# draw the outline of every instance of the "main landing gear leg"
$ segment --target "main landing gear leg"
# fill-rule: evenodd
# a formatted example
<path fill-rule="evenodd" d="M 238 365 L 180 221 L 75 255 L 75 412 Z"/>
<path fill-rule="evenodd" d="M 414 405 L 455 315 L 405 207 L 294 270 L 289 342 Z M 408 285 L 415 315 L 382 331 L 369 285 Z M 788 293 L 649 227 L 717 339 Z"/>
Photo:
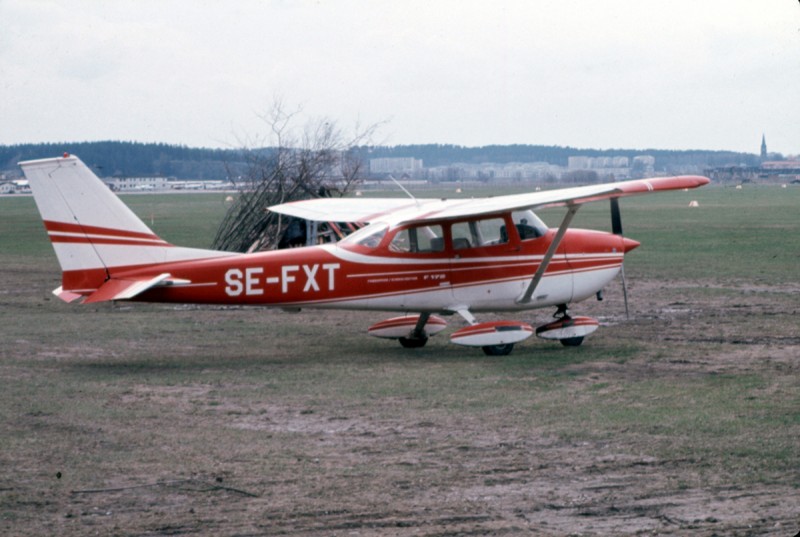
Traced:
<path fill-rule="evenodd" d="M 410 333 L 408 337 L 400 337 L 399 341 L 402 347 L 407 348 L 420 348 L 425 346 L 428 340 L 428 337 L 424 329 L 425 325 L 430 317 L 430 313 L 421 313 L 414 328 Z"/>

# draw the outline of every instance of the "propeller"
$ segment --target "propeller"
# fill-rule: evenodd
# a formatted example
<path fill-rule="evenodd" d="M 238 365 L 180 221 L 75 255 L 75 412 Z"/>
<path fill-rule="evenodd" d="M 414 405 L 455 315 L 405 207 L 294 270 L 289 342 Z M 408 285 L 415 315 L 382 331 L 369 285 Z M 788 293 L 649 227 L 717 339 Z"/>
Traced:
<path fill-rule="evenodd" d="M 619 203 L 619 198 L 610 198 L 612 232 L 616 235 L 623 236 L 622 224 Z M 624 267 L 624 257 L 620 270 L 622 285 L 626 317 L 629 321 L 629 313 L 627 289 Z"/>

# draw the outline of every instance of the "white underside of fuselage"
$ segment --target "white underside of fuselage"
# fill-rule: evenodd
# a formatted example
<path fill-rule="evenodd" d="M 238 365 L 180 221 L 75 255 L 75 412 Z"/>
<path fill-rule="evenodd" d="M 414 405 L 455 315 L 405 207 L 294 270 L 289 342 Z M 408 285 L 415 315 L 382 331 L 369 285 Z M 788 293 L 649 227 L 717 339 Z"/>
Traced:
<path fill-rule="evenodd" d="M 520 311 L 561 305 L 584 300 L 594 295 L 617 276 L 620 270 L 619 265 L 577 272 L 569 271 L 542 277 L 530 303 L 522 304 L 516 302 L 530 282 L 530 278 L 507 281 L 487 281 L 475 284 L 461 286 L 443 285 L 439 289 L 410 292 L 384 293 L 376 296 L 364 296 L 352 299 L 333 301 L 327 303 L 297 304 L 297 306 L 325 309 L 342 309 L 409 312 L 448 312 L 465 307 L 474 312 L 505 311 Z"/>

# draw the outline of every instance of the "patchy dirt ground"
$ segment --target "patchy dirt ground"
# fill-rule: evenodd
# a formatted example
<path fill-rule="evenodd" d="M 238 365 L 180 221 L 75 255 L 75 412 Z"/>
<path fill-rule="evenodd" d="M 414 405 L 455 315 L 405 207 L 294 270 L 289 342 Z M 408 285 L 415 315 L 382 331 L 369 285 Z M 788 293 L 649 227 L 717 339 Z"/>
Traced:
<path fill-rule="evenodd" d="M 0 532 L 6 535 L 651 535 L 795 535 L 800 529 L 800 473 L 797 468 L 800 425 L 800 287 L 640 281 L 631 284 L 632 320 L 624 321 L 618 295 L 576 306 L 576 313 L 599 316 L 604 327 L 580 349 L 564 349 L 547 342 L 525 342 L 510 357 L 488 358 L 433 340 L 426 349 L 408 352 L 357 333 L 340 341 L 337 331 L 357 332 L 372 323 L 374 315 L 358 313 L 261 314 L 265 334 L 281 330 L 326 336 L 305 336 L 317 354 L 307 355 L 300 343 L 257 338 L 247 328 L 256 314 L 250 311 L 194 310 L 172 327 L 164 309 L 144 314 L 119 312 L 114 322 L 137 323 L 137 336 L 114 336 L 111 326 L 99 328 L 101 336 L 76 339 L 64 336 L 110 315 L 82 314 L 50 304 L 36 305 L 57 320 L 45 342 L 33 342 L 22 328 L 7 339 L 1 379 L 7 394 L 0 458 Z M 694 413 L 681 414 L 682 394 L 709 408 L 714 423 L 688 421 Z M 748 430 L 761 416 L 784 425 L 780 431 Z M 731 453 L 722 463 L 716 457 L 729 452 L 716 441 L 732 442 Z M 703 386 L 718 385 L 722 387 L 704 400 Z M 571 405 L 582 418 L 565 424 Z M 736 404 L 729 419 L 724 410 L 729 400 Z"/>

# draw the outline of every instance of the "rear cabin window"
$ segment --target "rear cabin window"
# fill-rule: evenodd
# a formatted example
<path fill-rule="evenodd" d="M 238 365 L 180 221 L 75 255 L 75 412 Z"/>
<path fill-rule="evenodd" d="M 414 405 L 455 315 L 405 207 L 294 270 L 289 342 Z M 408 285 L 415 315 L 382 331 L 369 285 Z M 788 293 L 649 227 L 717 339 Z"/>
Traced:
<path fill-rule="evenodd" d="M 442 228 L 440 225 L 431 225 L 429 226 L 417 226 L 404 229 L 397 232 L 393 238 L 389 246 L 390 250 L 395 252 L 418 253 L 429 253 L 442 252 L 444 249 L 444 244 Z"/>
<path fill-rule="evenodd" d="M 508 242 L 508 237 L 505 220 L 501 218 L 489 218 L 467 222 L 460 222 L 456 223 L 451 226 L 451 232 L 454 250 L 502 244 Z"/>

